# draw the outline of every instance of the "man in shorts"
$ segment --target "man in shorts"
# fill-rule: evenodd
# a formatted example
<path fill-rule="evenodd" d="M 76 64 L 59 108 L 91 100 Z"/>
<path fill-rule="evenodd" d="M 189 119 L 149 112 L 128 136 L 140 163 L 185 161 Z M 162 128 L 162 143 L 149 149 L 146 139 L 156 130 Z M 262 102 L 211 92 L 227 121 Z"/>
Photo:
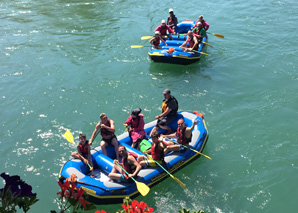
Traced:
<path fill-rule="evenodd" d="M 129 182 L 131 182 L 133 180 L 129 177 L 133 177 L 135 178 L 142 167 L 141 166 L 137 161 L 135 157 L 129 154 L 126 149 L 123 145 L 120 145 L 118 149 L 119 153 L 122 158 L 122 164 L 120 164 L 118 160 L 114 160 L 114 165 L 112 170 L 110 174 L 109 172 L 109 177 L 113 180 L 119 180 L 126 183 Z M 122 170 L 117 164 L 121 165 L 124 170 L 130 175 L 128 175 L 123 171 Z"/>
<path fill-rule="evenodd" d="M 118 141 L 114 133 L 115 131 L 114 121 L 108 118 L 106 114 L 105 113 L 101 113 L 100 116 L 100 121 L 96 126 L 94 131 L 89 142 L 90 146 L 98 132 L 99 130 L 102 137 L 100 144 L 102 152 L 105 155 L 107 155 L 106 147 L 109 145 L 113 145 L 115 150 L 117 160 L 119 160 L 118 145 Z"/>

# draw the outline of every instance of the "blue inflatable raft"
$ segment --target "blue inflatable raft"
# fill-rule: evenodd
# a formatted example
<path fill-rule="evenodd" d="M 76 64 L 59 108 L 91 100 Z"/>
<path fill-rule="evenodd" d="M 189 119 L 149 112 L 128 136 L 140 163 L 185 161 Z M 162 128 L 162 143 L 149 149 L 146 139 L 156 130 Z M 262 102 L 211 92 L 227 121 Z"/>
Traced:
<path fill-rule="evenodd" d="M 194 63 L 200 60 L 202 54 L 201 53 L 193 52 L 183 52 L 183 49 L 179 48 L 179 46 L 183 44 L 187 38 L 186 33 L 194 26 L 195 22 L 193 21 L 184 21 L 178 24 L 176 29 L 177 35 L 172 35 L 173 39 L 174 40 L 166 40 L 167 46 L 162 42 L 160 45 L 163 49 L 154 49 L 151 47 L 149 52 L 148 53 L 149 56 L 152 61 L 157 62 L 167 63 L 178 64 L 187 65 L 193 63 Z M 199 47 L 198 52 L 202 52 L 205 48 L 206 44 L 201 43 Z M 201 41 L 206 42 L 208 41 L 208 37 L 206 37 Z M 170 47 L 171 49 L 172 47 L 175 51 L 171 53 L 171 51 L 169 52 Z"/>
<path fill-rule="evenodd" d="M 108 156 L 103 154 L 99 145 L 91 150 L 95 176 L 94 179 L 90 177 L 90 169 L 83 162 L 77 159 L 72 159 L 66 162 L 62 167 L 59 174 L 59 179 L 63 181 L 73 173 L 77 174 L 78 181 L 77 186 L 83 188 L 89 196 L 88 200 L 96 204 L 121 203 L 126 196 L 132 198 L 140 194 L 139 193 L 135 183 L 126 183 L 109 181 L 108 175 L 111 171 L 113 167 L 113 159 L 116 158 L 113 145 L 107 147 Z M 177 119 L 170 124 L 171 129 L 177 129 L 177 120 L 183 117 L 186 126 L 190 127 L 194 120 L 199 120 L 192 133 L 192 139 L 190 143 L 190 147 L 195 150 L 202 152 L 209 136 L 204 118 L 200 112 L 178 112 Z M 196 152 L 188 148 L 184 153 L 176 152 L 170 152 L 165 156 L 163 165 L 172 174 L 201 155 Z M 141 169 L 135 181 L 141 182 L 151 187 L 165 178 L 169 176 L 161 167 L 149 167 Z M 141 152 L 131 147 L 131 141 L 127 131 L 117 137 L 119 144 L 124 145 L 127 149 L 128 152 L 133 152 L 139 155 L 143 155 Z M 149 134 L 152 129 L 156 124 L 156 120 L 145 125 L 145 131 Z M 99 138 L 93 143 L 94 144 L 98 143 Z M 164 131 L 160 129 L 160 134 Z"/>

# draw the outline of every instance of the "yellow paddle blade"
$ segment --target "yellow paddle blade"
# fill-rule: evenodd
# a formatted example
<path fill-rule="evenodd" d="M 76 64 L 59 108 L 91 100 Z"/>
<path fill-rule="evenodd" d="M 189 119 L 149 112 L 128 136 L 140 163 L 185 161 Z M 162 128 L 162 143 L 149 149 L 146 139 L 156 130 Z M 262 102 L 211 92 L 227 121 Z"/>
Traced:
<path fill-rule="evenodd" d="M 145 196 L 149 193 L 150 189 L 147 185 L 141 182 L 135 181 L 136 185 L 138 190 L 142 196 Z"/>
<path fill-rule="evenodd" d="M 210 157 L 204 154 L 202 154 L 202 153 L 197 151 L 193 149 L 190 150 L 194 151 L 199 154 L 211 160 L 212 160 Z"/>
<path fill-rule="evenodd" d="M 131 45 L 131 48 L 139 48 L 144 47 L 144 45 Z"/>
<path fill-rule="evenodd" d="M 184 189 L 185 191 L 186 187 L 184 184 L 185 183 L 183 183 L 177 178 L 172 175 L 169 175 Z"/>
<path fill-rule="evenodd" d="M 202 54 L 205 55 L 210 56 L 212 55 L 202 52 L 197 52 Z"/>
<path fill-rule="evenodd" d="M 64 135 L 67 141 L 74 144 L 74 139 L 72 133 L 68 130 L 67 130 Z"/>
<path fill-rule="evenodd" d="M 142 35 L 141 40 L 146 40 L 152 38 L 154 36 L 143 36 Z"/>
<path fill-rule="evenodd" d="M 213 48 L 213 46 L 206 42 L 202 42 L 205 44 Z"/>
<path fill-rule="evenodd" d="M 220 38 L 224 38 L 224 35 L 218 34 L 214 34 L 214 33 L 212 34 Z"/>

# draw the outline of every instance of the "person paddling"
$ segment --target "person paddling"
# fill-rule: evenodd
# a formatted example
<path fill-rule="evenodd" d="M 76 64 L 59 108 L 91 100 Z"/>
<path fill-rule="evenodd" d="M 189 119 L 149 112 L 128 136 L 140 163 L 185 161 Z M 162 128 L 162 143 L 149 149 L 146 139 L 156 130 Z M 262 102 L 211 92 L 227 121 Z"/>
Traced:
<path fill-rule="evenodd" d="M 122 158 L 122 164 L 120 164 L 118 160 L 114 160 L 114 165 L 112 170 L 109 174 L 108 176 L 113 180 L 119 180 L 126 183 L 128 182 L 132 182 L 133 180 L 129 177 L 131 177 L 135 178 L 142 167 L 141 166 L 137 161 L 134 156 L 133 156 L 127 152 L 126 148 L 122 145 L 120 145 L 118 149 L 119 149 L 119 152 Z M 129 175 L 126 175 L 125 173 L 117 164 L 121 165 L 123 168 Z"/>
<path fill-rule="evenodd" d="M 155 49 L 162 49 L 162 47 L 160 45 L 160 41 L 162 41 L 167 47 L 167 44 L 163 39 L 161 36 L 160 32 L 159 31 L 155 31 L 155 33 L 154 37 L 152 37 L 149 41 L 150 44 L 152 44 L 152 48 Z"/>
<path fill-rule="evenodd" d="M 151 147 L 149 150 L 145 151 L 142 152 L 145 154 L 152 154 L 148 156 L 150 157 L 148 158 L 147 156 L 139 155 L 138 160 L 141 166 L 157 166 L 155 162 L 156 160 L 161 165 L 164 159 L 164 150 L 165 150 L 167 145 L 162 141 L 158 139 L 158 132 L 156 131 L 154 131 L 151 135 L 152 140 Z"/>

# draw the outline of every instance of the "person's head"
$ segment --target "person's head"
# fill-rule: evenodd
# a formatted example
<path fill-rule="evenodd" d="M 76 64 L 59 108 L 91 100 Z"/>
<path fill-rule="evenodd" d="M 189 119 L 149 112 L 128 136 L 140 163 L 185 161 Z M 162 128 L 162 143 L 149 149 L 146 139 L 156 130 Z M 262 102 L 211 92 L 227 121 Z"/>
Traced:
<path fill-rule="evenodd" d="M 201 22 L 198 22 L 197 25 L 198 28 L 202 28 L 203 26 Z"/>
<path fill-rule="evenodd" d="M 170 11 L 169 12 L 169 13 L 171 17 L 174 13 L 172 8 L 168 10 Z"/>
<path fill-rule="evenodd" d="M 79 141 L 84 144 L 86 141 L 86 135 L 82 133 L 80 133 L 79 137 Z"/>
<path fill-rule="evenodd" d="M 121 144 L 118 148 L 118 150 L 119 154 L 123 157 L 127 157 L 128 153 L 127 155 L 127 151 L 126 148 L 122 145 Z"/>
<path fill-rule="evenodd" d="M 203 20 L 203 15 L 200 15 L 199 17 L 199 21 L 202 22 Z"/>
<path fill-rule="evenodd" d="M 153 142 L 157 142 L 158 140 L 158 131 L 154 131 L 153 133 L 152 131 L 151 137 Z"/>
<path fill-rule="evenodd" d="M 185 126 L 184 119 L 182 118 L 178 120 L 177 125 L 178 123 L 178 128 L 181 129 L 183 129 Z"/>
<path fill-rule="evenodd" d="M 100 116 L 100 118 L 102 122 L 106 122 L 107 120 L 107 115 L 105 113 L 101 113 Z"/>
<path fill-rule="evenodd" d="M 161 23 L 162 26 L 165 26 L 166 25 L 166 21 L 164 20 L 162 20 Z"/>
<path fill-rule="evenodd" d="M 142 111 L 141 108 L 137 108 L 133 110 L 132 110 L 131 114 L 132 118 L 137 118 L 138 116 L 141 112 Z"/>
<path fill-rule="evenodd" d="M 193 33 L 190 29 L 187 33 L 187 36 L 192 37 L 193 37 Z"/>
<path fill-rule="evenodd" d="M 161 36 L 160 35 L 160 31 L 155 31 L 155 37 Z"/>
<path fill-rule="evenodd" d="M 165 99 L 169 99 L 171 95 L 171 91 L 169 89 L 165 89 L 163 92 L 163 94 L 165 98 Z"/>

